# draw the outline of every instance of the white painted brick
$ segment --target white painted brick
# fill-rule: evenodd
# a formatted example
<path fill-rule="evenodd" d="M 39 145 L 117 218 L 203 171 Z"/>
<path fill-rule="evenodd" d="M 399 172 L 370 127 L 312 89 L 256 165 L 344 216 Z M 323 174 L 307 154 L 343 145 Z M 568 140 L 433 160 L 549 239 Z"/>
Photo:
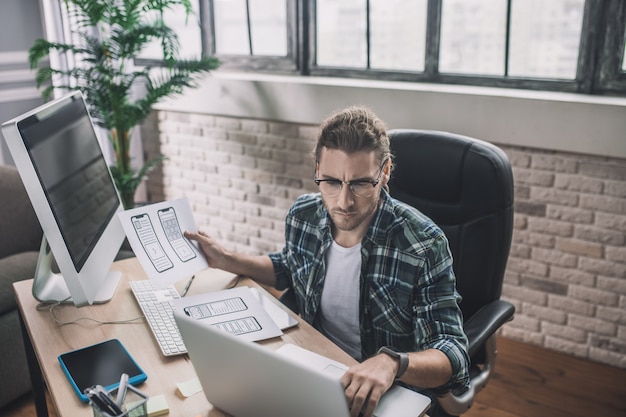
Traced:
<path fill-rule="evenodd" d="M 226 152 L 232 155 L 244 155 L 244 145 L 240 143 L 236 142 L 226 141 L 215 141 L 216 146 L 218 151 Z"/>
<path fill-rule="evenodd" d="M 245 168 L 247 169 L 243 169 L 243 178 L 248 182 L 254 183 L 258 185 L 258 184 L 273 183 L 274 175 L 273 173 L 268 172 L 261 169 L 251 169 Z"/>
<path fill-rule="evenodd" d="M 244 168 L 255 168 L 257 164 L 257 158 L 253 156 L 234 154 L 230 156 L 230 162 L 234 165 Z"/>
<path fill-rule="evenodd" d="M 544 306 L 547 305 L 547 299 L 548 295 L 539 291 L 534 290 L 517 286 L 512 286 L 505 283 L 503 286 L 503 294 L 507 296 L 508 298 L 522 301 L 526 301 L 540 306 Z"/>
<path fill-rule="evenodd" d="M 234 225 L 234 229 L 233 233 L 238 234 L 247 238 L 258 237 L 260 233 L 258 229 L 252 225 L 244 223 L 245 224 L 239 224 L 239 223 Z"/>
<path fill-rule="evenodd" d="M 556 155 L 546 155 L 538 154 L 532 156 L 532 168 L 540 170 L 547 170 L 559 172 L 572 173 L 576 173 L 578 170 L 578 164 L 576 160 L 570 158 L 566 158 Z"/>
<path fill-rule="evenodd" d="M 580 194 L 580 207 L 587 209 L 596 210 L 604 212 L 613 213 L 620 215 L 624 215 L 626 212 L 626 199 L 614 197 L 592 195 Z"/>
<path fill-rule="evenodd" d="M 556 238 L 556 249 L 560 251 L 577 255 L 587 256 L 595 258 L 602 258 L 604 253 L 604 247 L 599 244 L 573 239 L 570 239 Z"/>
<path fill-rule="evenodd" d="M 292 140 L 286 138 L 282 136 L 270 135 L 263 135 L 259 134 L 257 137 L 257 144 L 263 147 L 267 147 L 270 149 L 285 149 L 288 140 Z"/>
<path fill-rule="evenodd" d="M 558 189 L 573 191 L 584 193 L 601 194 L 604 189 L 604 182 L 601 180 L 586 178 L 576 175 L 557 174 L 554 186 Z"/>
<path fill-rule="evenodd" d="M 557 324 L 566 324 L 568 317 L 565 313 L 556 309 L 549 307 L 544 307 L 529 303 L 522 303 L 522 307 L 521 312 L 525 315 L 536 318 L 542 321 L 546 321 L 551 322 Z"/>
<path fill-rule="evenodd" d="M 579 268 L 584 271 L 591 273 L 602 275 L 610 277 L 626 278 L 626 264 L 621 264 L 603 260 L 584 257 L 580 257 L 579 262 Z"/>
<path fill-rule="evenodd" d="M 604 191 L 606 195 L 611 196 L 622 198 L 626 198 L 626 182 L 606 181 L 605 185 L 605 189 Z"/>
<path fill-rule="evenodd" d="M 626 246 L 622 247 L 608 246 L 604 248 L 605 252 L 605 259 L 612 262 L 622 263 L 626 263 Z"/>
<path fill-rule="evenodd" d="M 589 352 L 589 358 L 596 361 L 604 363 L 624 369 L 626 368 L 626 355 L 620 352 L 615 352 L 602 348 L 590 347 Z"/>
<path fill-rule="evenodd" d="M 548 306 L 553 309 L 563 312 L 569 312 L 590 317 L 594 316 L 597 308 L 595 304 L 588 302 L 573 299 L 567 296 L 552 294 L 548 294 Z"/>
<path fill-rule="evenodd" d="M 277 150 L 279 149 L 273 151 L 273 158 L 275 161 L 284 162 L 289 164 L 293 164 L 301 166 L 304 161 L 308 162 L 309 158 L 301 152 L 286 150 Z"/>
<path fill-rule="evenodd" d="M 522 329 L 527 330 L 533 332 L 539 332 L 541 327 L 541 323 L 539 319 L 521 314 L 516 313 L 513 321 L 509 322 L 508 325 L 513 328 Z"/>
<path fill-rule="evenodd" d="M 524 273 L 535 276 L 539 277 L 543 277 L 548 276 L 549 269 L 548 265 L 537 261 L 512 257 L 508 259 L 507 268 L 515 272 Z"/>
<path fill-rule="evenodd" d="M 535 187 L 531 187 L 530 194 L 531 201 L 539 202 L 552 203 L 566 206 L 575 207 L 579 205 L 579 194 L 574 192 L 557 190 L 552 188 Z M 585 208 L 591 208 L 587 206 L 581 206 Z"/>
<path fill-rule="evenodd" d="M 256 162 L 258 163 L 258 168 L 265 171 L 276 174 L 283 174 L 285 171 L 285 163 L 277 161 L 260 159 Z"/>
<path fill-rule="evenodd" d="M 617 325 L 613 323 L 610 323 L 600 319 L 573 314 L 569 314 L 568 319 L 568 325 L 586 332 L 589 332 L 606 336 L 617 336 Z"/>
<path fill-rule="evenodd" d="M 298 138 L 298 126 L 295 124 L 284 123 L 274 122 L 269 122 L 269 132 L 275 135 L 288 137 L 289 138 Z"/>
<path fill-rule="evenodd" d="M 541 248 L 532 248 L 532 259 L 536 261 L 550 265 L 552 265 L 569 268 L 575 268 L 577 265 L 577 256 L 561 252 L 557 250 L 553 250 Z"/>
<path fill-rule="evenodd" d="M 241 121 L 238 119 L 226 117 L 216 116 L 215 119 L 215 126 L 227 130 L 240 130 L 241 128 Z"/>
<path fill-rule="evenodd" d="M 577 300 L 593 303 L 598 305 L 611 306 L 616 306 L 618 302 L 618 295 L 612 292 L 591 288 L 582 287 L 577 285 L 570 285 L 569 290 L 569 296 Z"/>
<path fill-rule="evenodd" d="M 596 226 L 604 229 L 617 230 L 626 233 L 626 216 L 620 216 L 618 215 L 599 212 L 595 212 L 595 222 Z"/>
<path fill-rule="evenodd" d="M 247 223 L 254 227 L 258 229 L 269 229 L 273 228 L 273 225 L 274 221 L 257 215 L 258 216 L 251 217 L 247 217 L 246 219 Z M 256 209 L 257 213 L 261 211 L 257 207 Z M 281 233 L 281 238 L 282 236 L 284 240 L 284 235 L 285 234 Z"/>
<path fill-rule="evenodd" d="M 578 343 L 551 335 L 546 335 L 543 346 L 549 349 L 564 352 L 580 357 L 587 357 L 589 352 L 589 348 L 586 344 Z"/>
<path fill-rule="evenodd" d="M 511 326 L 507 324 L 503 327 L 502 332 L 502 336 L 508 338 L 526 343 L 542 346 L 545 338 L 543 334 L 536 332 L 531 332 L 527 330 L 523 329 L 518 329 Z"/>
<path fill-rule="evenodd" d="M 609 277 L 599 276 L 597 279 L 597 288 L 599 289 L 611 291 L 624 295 L 626 295 L 626 277 Z"/>
<path fill-rule="evenodd" d="M 540 218 L 528 218 L 528 229 L 534 232 L 564 237 L 569 237 L 573 236 L 574 228 L 573 224 L 561 221 L 551 220 Z"/>
<path fill-rule="evenodd" d="M 547 217 L 550 219 L 565 221 L 565 222 L 579 224 L 592 224 L 594 220 L 594 212 L 589 210 L 583 210 L 578 208 L 574 208 L 561 206 L 551 205 L 551 204 L 547 206 Z"/>
<path fill-rule="evenodd" d="M 262 253 L 270 253 L 279 250 L 280 246 L 275 243 L 276 242 L 271 242 L 261 238 L 250 238 L 250 245 L 257 250 Z"/>
<path fill-rule="evenodd" d="M 245 132 L 262 133 L 268 133 L 269 129 L 267 121 L 257 120 L 241 119 L 241 130 Z"/>
<path fill-rule="evenodd" d="M 568 340 L 573 342 L 582 344 L 586 343 L 587 339 L 587 332 L 583 330 L 574 328 L 574 327 L 567 325 L 560 325 L 548 322 L 541 322 L 541 329 L 542 333 L 562 339 Z"/>
<path fill-rule="evenodd" d="M 319 130 L 318 126 L 298 126 L 298 132 L 297 137 L 303 139 L 304 139 L 313 143 L 315 143 L 319 134 Z"/>
<path fill-rule="evenodd" d="M 626 327 L 626 310 L 618 306 L 614 307 L 598 306 L 597 311 L 595 316 L 599 319 L 618 324 Z"/>
<path fill-rule="evenodd" d="M 531 164 L 532 156 L 530 152 L 525 152 L 510 148 L 506 149 L 506 153 L 509 158 L 510 162 L 513 167 L 528 168 Z"/>
<path fill-rule="evenodd" d="M 244 154 L 252 157 L 257 158 L 272 159 L 274 150 L 271 147 L 252 145 L 244 145 Z"/>
<path fill-rule="evenodd" d="M 604 229 L 592 226 L 576 225 L 574 235 L 578 239 L 605 245 L 622 246 L 626 243 L 626 236 L 623 232 Z"/>
<path fill-rule="evenodd" d="M 513 168 L 513 173 L 515 182 L 526 185 L 546 187 L 550 187 L 553 185 L 555 176 L 554 173 L 537 171 L 529 169 L 519 168 Z"/>

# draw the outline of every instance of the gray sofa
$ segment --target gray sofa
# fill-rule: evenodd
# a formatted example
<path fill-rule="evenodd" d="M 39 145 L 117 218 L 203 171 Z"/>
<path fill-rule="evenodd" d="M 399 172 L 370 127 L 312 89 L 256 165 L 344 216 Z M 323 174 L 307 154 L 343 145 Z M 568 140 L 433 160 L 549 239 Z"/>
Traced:
<path fill-rule="evenodd" d="M 31 390 L 31 386 L 17 309 L 12 284 L 16 281 L 33 278 L 42 237 L 42 231 L 18 173 L 14 167 L 0 166 L 0 358 L 0 409 Z"/>

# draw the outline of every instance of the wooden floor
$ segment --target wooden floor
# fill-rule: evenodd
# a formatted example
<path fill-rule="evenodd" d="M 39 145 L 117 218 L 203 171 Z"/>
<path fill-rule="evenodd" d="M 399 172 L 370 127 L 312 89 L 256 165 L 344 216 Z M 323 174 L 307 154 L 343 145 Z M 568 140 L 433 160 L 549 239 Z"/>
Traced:
<path fill-rule="evenodd" d="M 471 410 L 463 415 L 467 417 L 593 417 L 626 417 L 626 370 L 615 368 L 522 343 L 501 338 L 498 342 L 499 353 L 494 375 L 485 389 L 478 396 Z M 35 410 L 29 395 L 11 407 L 0 411 L 0 416 L 13 417 L 35 417 Z"/>

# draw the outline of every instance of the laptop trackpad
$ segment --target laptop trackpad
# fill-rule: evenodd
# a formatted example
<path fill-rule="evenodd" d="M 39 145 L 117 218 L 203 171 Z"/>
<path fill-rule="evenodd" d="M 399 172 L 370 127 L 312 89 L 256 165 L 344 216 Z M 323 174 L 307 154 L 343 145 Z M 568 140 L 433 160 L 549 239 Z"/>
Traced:
<path fill-rule="evenodd" d="M 338 366 L 331 364 L 329 364 L 322 370 L 326 373 L 338 379 L 342 377 L 346 371 L 346 368 L 342 368 Z"/>

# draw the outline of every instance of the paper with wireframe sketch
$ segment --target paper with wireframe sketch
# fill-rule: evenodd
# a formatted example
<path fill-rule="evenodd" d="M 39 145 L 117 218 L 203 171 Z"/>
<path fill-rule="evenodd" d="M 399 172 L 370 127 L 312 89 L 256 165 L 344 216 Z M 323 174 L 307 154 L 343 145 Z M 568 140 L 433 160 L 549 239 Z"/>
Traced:
<path fill-rule="evenodd" d="M 186 238 L 183 233 L 186 229 L 194 232 L 197 228 L 188 199 L 182 198 L 138 207 L 118 213 L 121 222 L 131 247 L 148 276 L 156 288 L 161 289 L 184 278 L 188 278 L 192 275 L 208 267 L 208 263 L 197 243 Z"/>

